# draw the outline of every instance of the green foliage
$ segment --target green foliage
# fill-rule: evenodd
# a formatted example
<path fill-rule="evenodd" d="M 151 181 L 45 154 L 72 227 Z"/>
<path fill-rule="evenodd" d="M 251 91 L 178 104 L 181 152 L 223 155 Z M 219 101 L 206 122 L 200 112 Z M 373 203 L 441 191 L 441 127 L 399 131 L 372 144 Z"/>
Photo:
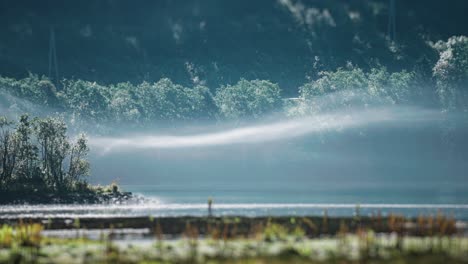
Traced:
<path fill-rule="evenodd" d="M 241 79 L 237 84 L 220 87 L 213 96 L 208 87 L 198 85 L 192 88 L 176 84 L 166 77 L 155 83 L 144 82 L 136 86 L 128 82 L 105 86 L 82 80 L 62 80 L 62 90 L 57 92 L 49 80 L 32 75 L 22 80 L 17 80 L 0 77 L 0 84 L 14 95 L 56 108 L 62 108 L 73 117 L 71 121 L 78 122 L 85 120 L 98 125 L 104 122 L 132 124 L 146 124 L 156 122 L 169 122 L 218 118 L 232 120 L 261 118 L 284 107 L 289 115 L 297 115 L 345 106 L 366 106 L 379 103 L 406 103 L 418 96 L 419 90 L 415 89 L 415 73 L 405 71 L 390 73 L 383 67 L 364 72 L 361 68 L 351 67 L 339 68 L 335 71 L 320 72 L 318 79 L 305 84 L 299 88 L 299 105 L 288 106 L 289 100 L 285 106 L 281 97 L 281 90 L 279 86 L 266 80 L 250 80 Z M 327 95 L 329 99 L 317 104 L 316 97 Z"/>
<path fill-rule="evenodd" d="M 407 103 L 416 95 L 418 91 L 415 87 L 415 74 L 412 72 L 405 71 L 389 73 L 386 68 L 373 68 L 370 72 L 366 74 L 366 81 L 364 89 L 366 89 L 366 92 L 373 97 L 383 97 L 388 99 L 392 103 Z"/>
<path fill-rule="evenodd" d="M 211 93 L 207 87 L 201 86 L 190 88 L 175 84 L 170 80 L 166 78 L 154 83 L 143 82 L 142 84 L 135 86 L 129 83 L 120 83 L 107 89 L 107 95 L 110 100 L 110 111 L 114 116 L 111 118 L 119 122 L 130 122 L 141 123 L 145 121 L 165 121 L 188 120 L 210 118 L 214 116 L 215 108 Z"/>
<path fill-rule="evenodd" d="M 70 157 L 68 173 L 68 177 L 72 182 L 78 182 L 81 178 L 90 174 L 90 165 L 86 158 L 89 151 L 89 147 L 87 145 L 87 139 L 84 134 L 80 134 L 75 143 L 71 148 L 70 153 Z"/>
<path fill-rule="evenodd" d="M 386 104 L 407 103 L 413 98 L 417 96 L 418 92 L 415 88 L 415 77 L 414 73 L 405 71 L 390 73 L 384 67 L 372 69 L 369 73 L 357 68 L 352 67 L 346 69 L 340 68 L 333 72 L 320 72 L 320 78 L 304 85 L 299 89 L 300 95 L 300 103 L 289 109 L 289 113 L 293 115 L 304 114 L 337 107 L 366 107 L 373 104 Z M 317 101 L 318 96 L 322 98 L 321 103 Z"/>
<path fill-rule="evenodd" d="M 113 222 L 119 222 L 119 228 L 128 228 L 143 224 L 131 220 L 114 219 L 104 223 L 99 218 L 86 224 L 93 226 L 110 227 L 111 233 L 105 234 L 101 232 L 99 240 L 89 239 L 76 233 L 76 238 L 57 238 L 42 234 L 45 227 L 41 224 L 35 223 L 24 224 L 21 220 L 0 226 L 0 263 L 180 263 L 258 263 L 315 263 L 465 263 L 468 251 L 468 238 L 463 235 L 464 229 L 457 230 L 455 226 L 457 220 L 439 215 L 436 219 L 432 216 L 421 216 L 416 220 L 393 215 L 383 221 L 383 225 L 388 225 L 389 229 L 382 229 L 378 227 L 380 220 L 369 218 L 358 225 L 352 224 L 353 220 L 349 218 L 337 218 L 334 228 L 338 233 L 331 232 L 325 236 L 307 235 L 301 227 L 301 219 L 291 218 L 289 222 L 273 222 L 274 218 L 268 219 L 265 227 L 254 223 L 260 219 L 246 217 L 234 221 L 235 225 L 218 225 L 217 223 L 233 223 L 231 218 L 199 218 L 194 221 L 187 221 L 187 217 L 154 219 L 150 217 L 147 226 L 155 236 L 155 240 L 147 240 L 154 245 L 137 243 L 129 235 L 124 245 L 114 243 L 112 239 Z M 80 218 L 75 218 L 69 227 L 73 229 L 85 228 Z M 49 222 L 47 229 L 63 228 L 62 221 Z M 209 237 L 203 236 L 207 232 L 225 235 Z M 163 230 L 164 222 L 169 224 L 171 228 Z M 242 228 L 243 224 L 249 226 L 255 228 Z"/>
<path fill-rule="evenodd" d="M 17 148 L 16 167 L 16 174 L 19 179 L 28 180 L 33 180 L 38 173 L 38 147 L 32 142 L 33 130 L 32 124 L 30 120 L 28 115 L 22 115 L 16 128 L 16 139 L 17 143 L 16 148 Z"/>
<path fill-rule="evenodd" d="M 447 42 L 439 41 L 433 46 L 439 51 L 439 59 L 433 69 L 433 76 L 435 77 L 437 84 L 437 93 L 443 106 L 447 109 L 451 110 L 456 109 L 468 110 L 468 37 L 464 36 L 460 36 L 458 37 L 451 37 Z"/>
<path fill-rule="evenodd" d="M 144 82 L 136 86 L 130 83 L 119 83 L 115 85 L 105 86 L 92 82 L 81 80 L 62 80 L 63 89 L 58 92 L 50 81 L 44 77 L 40 78 L 36 75 L 31 75 L 25 79 L 17 80 L 0 76 L 0 88 L 14 96 L 42 105 L 48 106 L 58 109 L 63 109 L 69 114 L 73 116 L 73 120 L 84 120 L 99 123 L 103 121 L 140 123 L 151 121 L 169 121 L 203 119 L 209 119 L 214 117 L 217 110 L 210 90 L 204 86 L 198 86 L 190 88 L 175 84 L 170 80 L 165 78 L 155 83 Z"/>
<path fill-rule="evenodd" d="M 33 75 L 21 80 L 0 77 L 0 88 L 22 98 L 58 109 L 65 110 L 65 113 L 72 116 L 72 122 L 88 121 L 98 126 L 104 122 L 140 125 L 151 124 L 155 122 L 169 122 L 218 118 L 232 120 L 261 118 L 284 107 L 287 115 L 303 115 L 325 110 L 332 110 L 342 107 L 366 107 L 371 105 L 392 104 L 405 104 L 422 98 L 421 89 L 417 87 L 417 77 L 415 72 L 402 71 L 398 72 L 390 72 L 384 67 L 374 68 L 367 72 L 351 65 L 345 68 L 339 68 L 335 71 L 326 71 L 318 73 L 318 78 L 305 84 L 299 88 L 299 98 L 291 100 L 281 98 L 281 90 L 278 85 L 266 80 L 248 80 L 242 79 L 234 85 L 221 86 L 213 96 L 209 88 L 204 86 L 186 87 L 173 83 L 170 79 L 164 78 L 154 83 L 144 82 L 136 86 L 128 82 L 105 86 L 82 80 L 62 80 L 62 90 L 58 92 L 49 80 Z M 447 43 L 439 42 L 436 46 L 441 52 L 441 58 L 434 68 L 434 75 L 437 79 L 438 93 L 445 104 L 464 105 L 468 92 L 463 90 L 467 77 L 467 58 L 468 50 L 465 37 L 451 38 Z"/>
<path fill-rule="evenodd" d="M 206 87 L 198 86 L 192 89 L 175 84 L 170 80 L 165 78 L 157 82 L 152 84 L 145 82 L 136 87 L 137 98 L 138 98 L 143 110 L 144 115 L 146 120 L 162 120 L 166 121 L 183 120 L 189 120 L 202 117 L 205 115 L 210 117 L 210 110 L 211 94 Z"/>
<path fill-rule="evenodd" d="M 13 177 L 13 175 L 17 153 L 16 144 L 16 138 L 14 132 L 11 130 L 13 123 L 5 117 L 0 117 L 0 182 L 8 183 Z"/>
<path fill-rule="evenodd" d="M 367 73 L 358 68 L 345 69 L 340 68 L 333 72 L 322 72 L 319 79 L 306 84 L 300 88 L 300 97 L 306 100 L 310 100 L 317 96 L 325 95 L 330 93 L 348 90 L 357 91 L 361 91 L 373 97 L 387 97 L 391 99 L 393 103 L 398 103 L 407 101 L 410 97 L 414 74 L 406 71 L 389 73 L 386 68 L 382 67 L 373 69 Z"/>
<path fill-rule="evenodd" d="M 64 172 L 62 168 L 65 158 L 70 150 L 70 144 L 68 141 L 66 134 L 66 126 L 64 122 L 58 118 L 48 118 L 44 119 L 35 119 L 34 129 L 39 143 L 41 167 L 42 174 L 43 174 L 46 181 L 52 186 L 56 188 L 64 186 Z"/>
<path fill-rule="evenodd" d="M 279 224 L 275 223 L 268 223 L 266 227 L 263 232 L 263 239 L 266 241 L 284 241 L 287 239 L 288 235 L 288 229 L 285 227 Z"/>
<path fill-rule="evenodd" d="M 367 80 L 365 73 L 361 69 L 357 68 L 350 69 L 344 69 L 340 68 L 334 72 L 321 72 L 319 79 L 312 82 L 306 84 L 299 89 L 301 97 L 307 100 L 311 99 L 316 96 L 320 96 L 328 93 L 340 91 L 349 89 L 350 90 L 362 90 L 366 88 Z"/>
<path fill-rule="evenodd" d="M 282 102 L 280 94 L 281 90 L 278 85 L 265 80 L 255 80 L 249 81 L 242 78 L 237 84 L 224 86 L 217 90 L 215 97 L 215 101 L 221 115 L 226 118 L 230 119 L 249 118 L 258 118 L 272 112 L 280 107 Z"/>
<path fill-rule="evenodd" d="M 13 228 L 10 226 L 4 224 L 0 230 L 0 248 L 8 248 L 12 247 L 13 241 Z"/>
<path fill-rule="evenodd" d="M 143 117 L 144 113 L 143 106 L 139 100 L 139 96 L 136 92 L 136 87 L 129 83 L 121 83 L 110 87 L 108 94 L 108 98 L 110 98 L 110 104 L 109 106 L 111 114 L 112 112 L 117 122 L 139 122 Z"/>
<path fill-rule="evenodd" d="M 28 99 L 32 102 L 51 106 L 57 103 L 56 93 L 57 93 L 56 89 L 52 82 L 44 76 L 40 77 L 34 74 L 30 74 L 29 76 L 23 79 L 16 80 L 16 79 L 4 77 L 0 77 L 0 88 L 10 93 L 15 96 L 22 98 Z"/>
<path fill-rule="evenodd" d="M 108 107 L 109 101 L 107 97 L 102 93 L 108 88 L 91 82 L 80 80 L 65 80 L 63 83 L 63 90 L 58 94 L 65 107 L 76 116 L 96 121 L 105 120 L 108 113 Z"/>
<path fill-rule="evenodd" d="M 25 247 L 39 247 L 41 243 L 42 239 L 41 232 L 43 230 L 43 226 L 39 224 L 31 224 L 27 225 L 23 224 L 13 227 L 4 224 L 0 229 L 0 248 Z"/>
<path fill-rule="evenodd" d="M 86 158 L 89 149 L 87 145 L 87 140 L 84 135 L 80 135 L 75 143 L 70 141 L 67 135 L 67 128 L 64 122 L 61 118 L 36 118 L 31 121 L 27 115 L 22 115 L 17 124 L 9 120 L 4 117 L 0 117 L 0 190 L 8 191 L 21 190 L 35 190 L 39 189 L 48 190 L 58 190 L 63 191 L 70 190 L 76 186 L 82 181 L 82 177 L 89 174 L 89 164 Z"/>

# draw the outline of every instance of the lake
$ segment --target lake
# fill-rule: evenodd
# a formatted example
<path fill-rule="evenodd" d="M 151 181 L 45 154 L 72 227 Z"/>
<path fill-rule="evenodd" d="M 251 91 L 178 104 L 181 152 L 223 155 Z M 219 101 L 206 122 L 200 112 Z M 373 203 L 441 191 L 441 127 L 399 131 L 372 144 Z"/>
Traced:
<path fill-rule="evenodd" d="M 0 218 L 14 215 L 31 216 L 65 216 L 88 215 L 95 216 L 118 215 L 146 216 L 179 215 L 206 215 L 208 198 L 212 197 L 214 213 L 220 215 L 322 215 L 326 209 L 328 215 L 347 216 L 355 214 L 358 205 L 360 214 L 368 215 L 379 212 L 383 214 L 396 213 L 412 216 L 442 213 L 468 220 L 468 131 L 466 121 L 452 122 L 435 118 L 433 112 L 400 110 L 397 115 L 378 113 L 385 120 L 369 121 L 364 112 L 355 114 L 360 118 L 337 119 L 348 114 L 340 113 L 330 119 L 304 120 L 300 123 L 275 123 L 271 125 L 259 125 L 214 131 L 213 127 L 189 128 L 178 128 L 164 132 L 172 136 L 158 136 L 157 132 L 151 131 L 125 138 L 127 145 L 104 150 L 106 146 L 100 145 L 94 146 L 91 159 L 93 177 L 89 180 L 94 184 L 108 184 L 115 180 L 123 189 L 146 197 L 149 201 L 142 204 L 103 206 L 72 205 L 48 206 L 0 206 Z"/>

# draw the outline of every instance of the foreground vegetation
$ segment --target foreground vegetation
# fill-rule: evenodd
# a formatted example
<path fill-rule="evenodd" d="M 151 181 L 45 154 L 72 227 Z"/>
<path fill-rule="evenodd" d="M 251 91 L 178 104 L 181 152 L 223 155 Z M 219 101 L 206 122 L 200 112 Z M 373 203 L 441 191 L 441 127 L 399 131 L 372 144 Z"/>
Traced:
<path fill-rule="evenodd" d="M 447 231 L 443 228 L 447 219 L 418 218 L 416 227 L 417 233 L 406 233 L 400 217 L 389 217 L 384 223 L 395 228 L 391 233 L 377 233 L 367 226 L 351 228 L 343 221 L 336 233 L 310 235 L 302 226 L 306 218 L 290 218 L 288 224 L 280 224 L 273 220 L 269 220 L 262 225 L 256 225 L 247 233 L 236 233 L 236 220 L 222 219 L 227 225 L 208 224 L 207 233 L 199 233 L 199 226 L 186 222 L 185 229 L 177 239 L 168 239 L 158 220 L 154 220 L 154 233 L 152 238 L 141 240 L 115 240 L 112 229 L 109 234 L 102 233 L 98 239 L 92 240 L 81 234 L 77 229 L 75 238 L 46 237 L 42 233 L 46 227 L 40 224 L 25 224 L 21 222 L 13 226 L 5 225 L 0 229 L 0 263 L 443 263 L 468 263 L 468 238 Z M 80 222 L 75 219 L 73 226 L 80 228 Z"/>
<path fill-rule="evenodd" d="M 0 116 L 0 203 L 22 202 L 35 203 L 56 203 L 95 202 L 117 198 L 123 198 L 130 195 L 121 193 L 116 185 L 109 188 L 93 187 L 88 184 L 84 178 L 89 175 L 90 165 L 86 158 L 89 150 L 86 137 L 81 133 L 75 141 L 70 140 L 67 134 L 67 126 L 61 118 L 38 118 L 30 119 L 28 115 L 22 115 L 17 123 Z"/>

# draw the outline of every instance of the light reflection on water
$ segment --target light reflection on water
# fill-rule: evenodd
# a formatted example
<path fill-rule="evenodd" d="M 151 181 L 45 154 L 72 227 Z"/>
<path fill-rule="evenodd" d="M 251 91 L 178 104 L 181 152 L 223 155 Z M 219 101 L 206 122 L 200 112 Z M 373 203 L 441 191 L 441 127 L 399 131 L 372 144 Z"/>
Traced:
<path fill-rule="evenodd" d="M 251 216 L 266 216 L 297 215 L 320 216 L 326 211 L 328 216 L 354 216 L 358 210 L 360 215 L 365 216 L 375 215 L 379 212 L 384 216 L 391 213 L 404 215 L 408 217 L 415 217 L 419 215 L 433 215 L 440 213 L 460 219 L 468 219 L 468 204 L 362 204 L 358 205 L 354 204 L 320 204 L 306 203 L 292 204 L 270 203 L 257 203 L 245 204 L 241 203 L 235 204 L 222 203 L 213 205 L 213 211 L 215 215 L 224 216 L 236 215 Z M 149 202 L 141 204 L 111 205 L 39 205 L 5 206 L 0 206 L 0 218 L 26 218 L 30 217 L 51 218 L 61 218 L 90 217 L 94 218 L 117 217 L 178 216 L 206 216 L 208 212 L 207 204 L 201 203 L 171 203 Z"/>

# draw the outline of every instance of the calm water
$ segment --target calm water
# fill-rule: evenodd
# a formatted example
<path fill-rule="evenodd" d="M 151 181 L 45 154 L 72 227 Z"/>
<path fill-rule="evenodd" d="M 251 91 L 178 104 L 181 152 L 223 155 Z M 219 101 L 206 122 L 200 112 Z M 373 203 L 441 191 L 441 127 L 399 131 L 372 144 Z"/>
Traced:
<path fill-rule="evenodd" d="M 468 193 L 466 187 L 459 184 L 428 182 L 424 184 L 413 182 L 402 182 L 398 183 L 386 182 L 349 183 L 343 182 L 339 184 L 325 181 L 311 185 L 304 183 L 283 182 L 243 185 L 211 185 L 201 186 L 196 183 L 184 188 L 176 186 L 124 186 L 129 190 L 157 199 L 161 204 L 161 208 L 152 210 L 151 213 L 174 214 L 194 214 L 201 215 L 206 214 L 208 196 L 213 199 L 215 213 L 223 215 L 237 214 L 244 215 L 322 215 L 326 209 L 329 215 L 348 216 L 355 214 L 357 205 L 362 214 L 369 215 L 380 211 L 384 214 L 393 213 L 398 213 L 410 216 L 437 214 L 438 210 L 449 215 L 453 214 L 458 218 L 468 218 Z"/>
<path fill-rule="evenodd" d="M 171 137 L 156 138 L 150 131 L 151 139 L 135 136 L 131 140 L 137 147 L 101 152 L 95 147 L 91 157 L 93 177 L 89 179 L 95 184 L 116 181 L 126 190 L 145 196 L 151 201 L 138 204 L 103 206 L 62 205 L 58 206 L 0 206 L 0 217 L 37 216 L 49 217 L 62 216 L 92 216 L 97 217 L 118 216 L 207 215 L 207 199 L 212 198 L 214 213 L 218 215 L 322 215 L 326 209 L 329 215 L 350 216 L 354 214 L 358 204 L 362 215 L 368 215 L 379 211 L 383 214 L 396 213 L 412 216 L 441 212 L 468 220 L 468 130 L 468 123 L 458 121 L 456 126 L 448 122 L 433 121 L 424 114 L 424 118 L 404 119 L 405 111 L 390 123 L 359 123 L 348 128 L 335 128 L 326 120 L 320 120 L 323 130 L 307 129 L 300 136 L 288 137 L 288 133 L 297 133 L 297 125 L 290 131 L 278 126 L 256 127 L 253 141 L 251 130 L 213 134 L 209 131 L 197 131 L 205 136 Z M 263 141 L 264 137 L 275 135 L 275 140 Z M 235 142 L 219 144 L 220 139 Z M 154 144 L 146 149 L 145 144 Z"/>
<path fill-rule="evenodd" d="M 323 215 L 326 209 L 328 216 L 351 216 L 355 214 L 358 206 L 361 215 L 398 213 L 406 216 L 433 215 L 441 212 L 447 215 L 452 215 L 459 219 L 468 220 L 468 193 L 463 186 L 448 185 L 442 186 L 431 183 L 417 187 L 413 184 L 381 184 L 347 185 L 338 189 L 335 184 L 319 184 L 309 186 L 279 183 L 273 184 L 244 186 L 240 189 L 234 185 L 224 186 L 220 185 L 206 186 L 199 186 L 195 184 L 182 188 L 177 186 L 133 185 L 122 186 L 127 190 L 143 195 L 151 200 L 142 203 L 119 205 L 72 205 L 4 206 L 0 207 L 0 217 L 4 218 L 13 217 L 75 217 L 79 216 L 96 217 L 125 216 L 172 216 L 193 215 L 202 216 L 207 214 L 207 198 L 212 196 L 214 215 L 244 215 L 248 216 L 271 215 Z"/>

